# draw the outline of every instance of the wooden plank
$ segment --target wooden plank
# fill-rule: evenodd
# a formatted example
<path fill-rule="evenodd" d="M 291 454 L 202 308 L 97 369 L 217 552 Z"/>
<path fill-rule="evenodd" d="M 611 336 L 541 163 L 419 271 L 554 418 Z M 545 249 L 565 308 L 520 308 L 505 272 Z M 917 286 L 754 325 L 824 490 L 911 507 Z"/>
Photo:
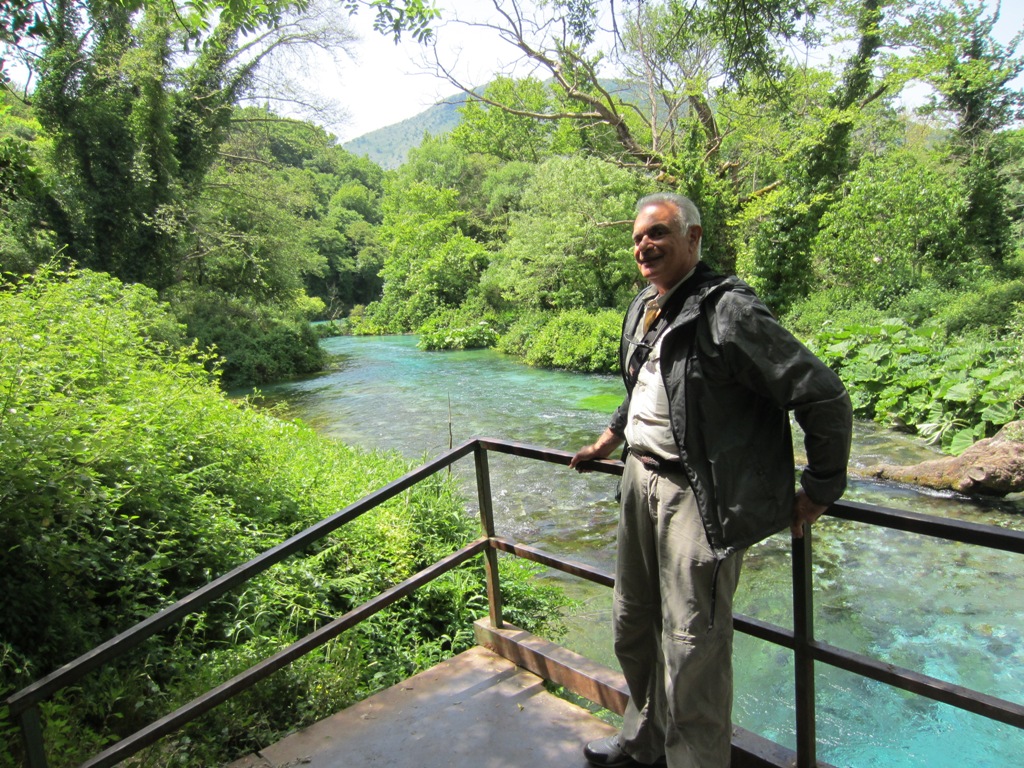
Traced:
<path fill-rule="evenodd" d="M 505 658 L 543 678 L 564 686 L 569 690 L 620 715 L 625 711 L 628 694 L 622 674 L 551 642 L 540 638 L 506 623 L 503 629 L 494 628 L 486 619 L 480 619 L 473 625 L 478 643 L 492 650 Z"/>

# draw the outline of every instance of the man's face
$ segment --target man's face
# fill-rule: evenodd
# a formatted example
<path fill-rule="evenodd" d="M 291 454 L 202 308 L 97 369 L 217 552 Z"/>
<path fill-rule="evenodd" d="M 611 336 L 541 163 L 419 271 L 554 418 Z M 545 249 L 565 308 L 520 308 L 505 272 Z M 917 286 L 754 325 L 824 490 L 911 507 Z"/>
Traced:
<path fill-rule="evenodd" d="M 699 244 L 702 230 L 699 225 L 692 225 L 687 232 L 680 232 L 676 207 L 671 203 L 653 203 L 641 209 L 635 221 L 633 230 L 634 256 L 641 273 L 657 290 L 659 294 L 664 293 L 685 276 L 697 264 L 699 257 Z"/>

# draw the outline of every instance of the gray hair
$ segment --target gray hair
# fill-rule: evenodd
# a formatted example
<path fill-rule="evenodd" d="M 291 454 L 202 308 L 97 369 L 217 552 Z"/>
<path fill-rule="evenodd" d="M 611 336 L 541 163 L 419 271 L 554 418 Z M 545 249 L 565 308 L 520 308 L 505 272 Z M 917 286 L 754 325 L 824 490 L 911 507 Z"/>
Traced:
<path fill-rule="evenodd" d="M 643 209 L 652 205 L 671 204 L 676 210 L 675 219 L 680 228 L 680 232 L 684 234 L 688 233 L 690 228 L 695 225 L 700 226 L 701 220 L 699 209 L 689 198 L 676 193 L 664 192 L 650 194 L 640 199 L 636 205 L 636 215 Z M 700 258 L 702 242 L 702 237 L 698 247 L 698 258 Z"/>

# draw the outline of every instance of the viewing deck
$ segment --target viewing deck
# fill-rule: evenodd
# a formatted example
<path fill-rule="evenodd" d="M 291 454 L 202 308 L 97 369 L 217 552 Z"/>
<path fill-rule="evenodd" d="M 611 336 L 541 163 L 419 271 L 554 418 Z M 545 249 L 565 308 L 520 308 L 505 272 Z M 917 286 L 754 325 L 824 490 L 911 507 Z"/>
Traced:
<path fill-rule="evenodd" d="M 388 766 L 392 768 L 497 768 L 541 768 L 545 766 L 587 766 L 581 751 L 582 743 L 614 733 L 614 729 L 582 708 L 557 697 L 546 690 L 540 678 L 487 649 L 478 646 L 286 738 L 252 756 L 232 763 L 230 768 L 280 768 L 303 765 L 312 768 L 341 768 L 345 766 Z"/>
<path fill-rule="evenodd" d="M 484 619 L 476 624 L 477 646 L 234 763 L 227 768 L 348 768 L 352 766 L 387 766 L 391 768 L 586 768 L 582 747 L 588 741 L 614 734 L 616 729 L 587 710 L 550 692 L 545 682 L 552 679 L 586 691 L 608 709 L 620 713 L 627 700 L 622 675 L 559 646 L 510 627 L 497 631 Z M 796 765 L 796 753 L 735 727 L 733 737 L 733 768 L 760 768 Z"/>

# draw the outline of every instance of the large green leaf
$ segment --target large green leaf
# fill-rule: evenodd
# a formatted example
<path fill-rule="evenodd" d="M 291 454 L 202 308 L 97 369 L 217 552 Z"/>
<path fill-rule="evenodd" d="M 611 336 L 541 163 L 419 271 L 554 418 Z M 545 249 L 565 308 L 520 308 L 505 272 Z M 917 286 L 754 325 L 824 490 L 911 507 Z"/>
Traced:
<path fill-rule="evenodd" d="M 994 403 L 988 406 L 982 411 L 981 415 L 984 420 L 996 426 L 1000 426 L 1014 420 L 1016 411 L 1012 403 L 1008 403 L 1004 401 Z"/>
<path fill-rule="evenodd" d="M 948 448 L 949 453 L 956 455 L 960 455 L 974 443 L 974 430 L 969 428 L 960 430 L 955 433 Z"/>
<path fill-rule="evenodd" d="M 975 395 L 973 386 L 970 382 L 964 381 L 950 387 L 945 394 L 945 399 L 956 402 L 969 402 L 973 400 Z"/>

